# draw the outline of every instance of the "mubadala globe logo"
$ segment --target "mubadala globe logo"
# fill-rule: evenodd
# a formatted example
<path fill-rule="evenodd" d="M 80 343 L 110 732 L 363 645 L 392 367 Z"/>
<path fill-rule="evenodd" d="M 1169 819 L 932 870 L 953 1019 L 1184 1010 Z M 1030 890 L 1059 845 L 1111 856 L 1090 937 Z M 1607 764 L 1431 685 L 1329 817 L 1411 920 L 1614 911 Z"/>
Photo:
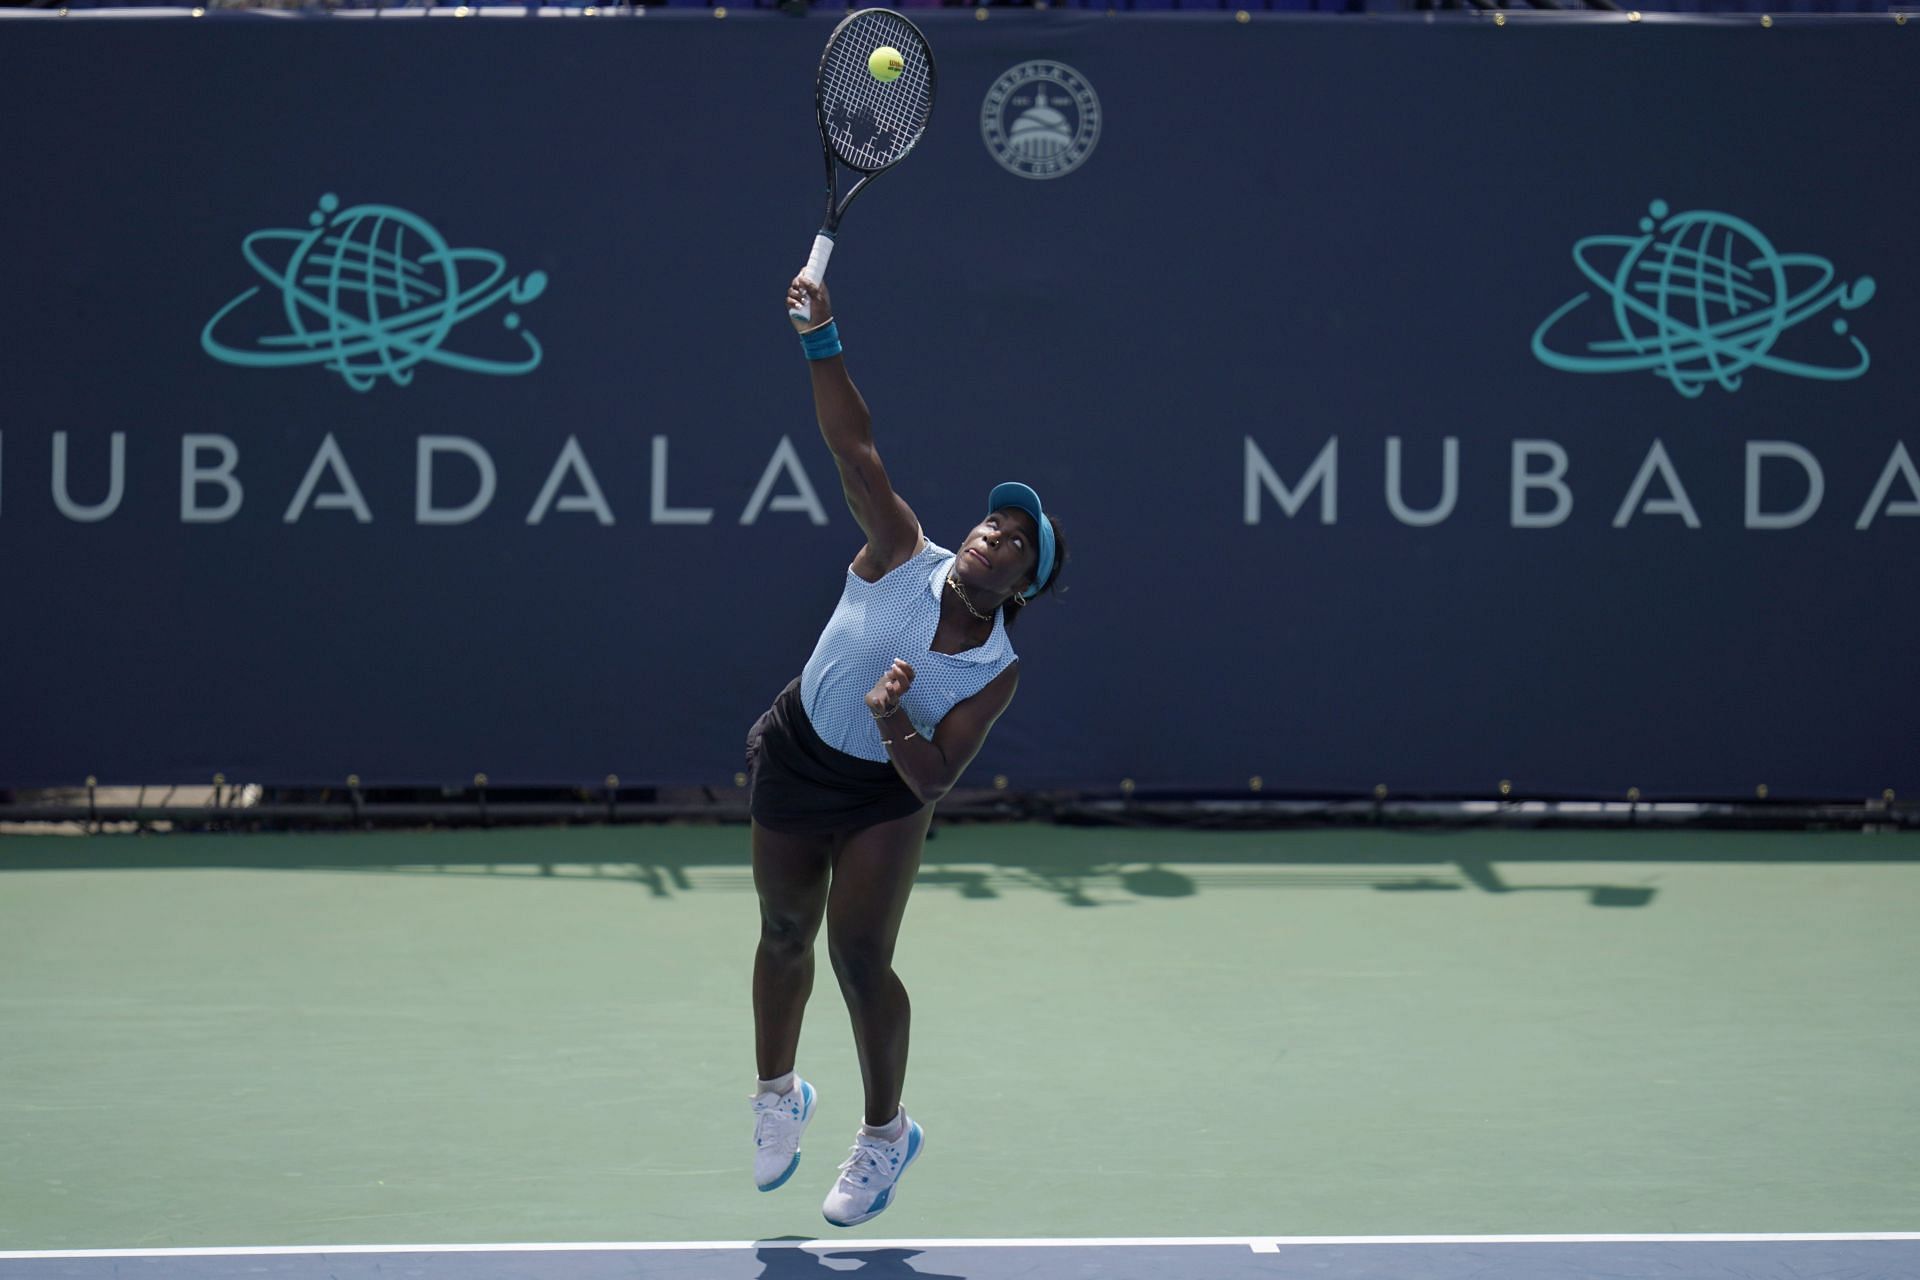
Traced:
<path fill-rule="evenodd" d="M 1065 64 L 1049 60 L 1033 60 L 1016 65 L 997 78 L 984 99 L 981 118 L 982 135 L 989 152 L 1007 170 L 1026 179 L 1050 179 L 1063 176 L 1083 164 L 1098 142 L 1102 119 L 1099 99 L 1085 77 Z"/>

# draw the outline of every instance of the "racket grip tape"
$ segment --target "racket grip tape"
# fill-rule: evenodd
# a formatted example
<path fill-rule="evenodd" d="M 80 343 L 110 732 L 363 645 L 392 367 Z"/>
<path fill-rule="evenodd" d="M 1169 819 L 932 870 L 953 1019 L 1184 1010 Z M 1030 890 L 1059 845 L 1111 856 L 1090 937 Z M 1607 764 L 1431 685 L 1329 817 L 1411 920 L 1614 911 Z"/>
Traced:
<path fill-rule="evenodd" d="M 834 244 L 834 237 L 822 231 L 816 235 L 808 261 L 800 273 L 801 277 L 810 282 L 817 284 L 823 281 Z M 821 323 L 828 317 L 812 317 L 809 309 L 794 309 L 790 313 L 795 319 L 812 323 Z"/>

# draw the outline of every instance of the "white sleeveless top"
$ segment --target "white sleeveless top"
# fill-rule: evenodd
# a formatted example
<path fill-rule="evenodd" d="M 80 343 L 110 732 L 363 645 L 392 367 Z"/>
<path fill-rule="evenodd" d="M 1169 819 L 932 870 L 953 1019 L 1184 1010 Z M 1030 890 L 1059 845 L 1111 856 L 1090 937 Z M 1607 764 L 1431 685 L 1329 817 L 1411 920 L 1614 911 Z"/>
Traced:
<path fill-rule="evenodd" d="M 992 633 L 982 646 L 951 656 L 930 651 L 938 627 L 942 588 L 956 554 L 926 540 L 918 553 L 873 584 L 848 569 L 841 598 L 804 669 L 801 684 L 802 704 L 814 729 L 830 747 L 876 763 L 888 759 L 877 725 L 863 699 L 897 657 L 915 669 L 915 680 L 902 701 L 902 710 L 921 737 L 931 737 L 936 726 L 955 705 L 981 690 L 1017 658 L 1005 630 L 1003 611 L 996 612 Z"/>

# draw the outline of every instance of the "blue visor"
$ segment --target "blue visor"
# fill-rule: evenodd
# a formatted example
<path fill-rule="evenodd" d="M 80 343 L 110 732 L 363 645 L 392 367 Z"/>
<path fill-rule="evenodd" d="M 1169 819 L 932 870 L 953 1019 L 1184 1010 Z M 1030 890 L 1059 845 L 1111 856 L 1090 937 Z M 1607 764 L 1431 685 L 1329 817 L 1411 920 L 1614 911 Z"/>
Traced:
<path fill-rule="evenodd" d="M 1040 545 L 1034 586 L 1022 595 L 1024 599 L 1031 600 L 1043 589 L 1053 572 L 1055 559 L 1055 541 L 1052 526 L 1045 516 L 1038 494 L 1030 487 L 1020 482 L 1005 482 L 995 486 L 990 493 L 988 501 L 989 512 L 1006 508 L 1020 509 L 1031 515 L 1036 523 Z"/>

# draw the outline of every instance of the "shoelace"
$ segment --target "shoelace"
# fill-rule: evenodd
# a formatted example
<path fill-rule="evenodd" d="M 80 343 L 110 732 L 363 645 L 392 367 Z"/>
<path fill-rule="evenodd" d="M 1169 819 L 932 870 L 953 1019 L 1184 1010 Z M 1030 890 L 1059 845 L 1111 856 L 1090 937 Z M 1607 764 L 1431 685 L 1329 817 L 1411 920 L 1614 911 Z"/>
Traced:
<path fill-rule="evenodd" d="M 885 1171 L 880 1153 L 884 1144 L 876 1140 L 867 1138 L 863 1135 L 856 1141 L 848 1158 L 838 1166 L 841 1175 L 857 1177 L 863 1184 L 868 1180 L 868 1172 L 855 1173 L 855 1168 L 862 1168 L 877 1176 Z"/>
<path fill-rule="evenodd" d="M 755 1146 L 763 1146 L 778 1136 L 778 1131 L 782 1123 L 791 1119 L 786 1100 L 782 1100 L 773 1104 L 763 1105 L 756 1101 L 755 1105 L 759 1115 L 756 1121 L 754 1136 Z"/>

